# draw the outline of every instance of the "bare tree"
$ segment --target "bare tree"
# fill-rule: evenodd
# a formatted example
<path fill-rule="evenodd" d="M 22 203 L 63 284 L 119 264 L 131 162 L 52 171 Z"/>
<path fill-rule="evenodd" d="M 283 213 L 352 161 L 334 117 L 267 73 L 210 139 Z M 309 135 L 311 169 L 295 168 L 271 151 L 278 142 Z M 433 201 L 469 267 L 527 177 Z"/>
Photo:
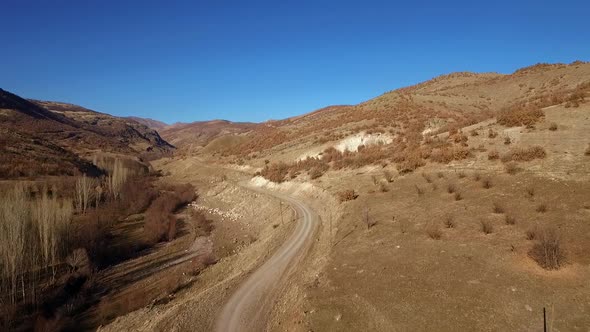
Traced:
<path fill-rule="evenodd" d="M 125 183 L 129 174 L 129 170 L 123 166 L 123 164 L 120 159 L 116 159 L 113 169 L 112 173 L 109 175 L 107 183 L 108 183 L 110 193 L 114 199 L 118 199 L 120 195 L 123 184 Z"/>
<path fill-rule="evenodd" d="M 95 183 L 94 179 L 90 178 L 84 175 L 76 180 L 76 207 L 78 211 L 84 214 L 90 205 L 94 195 L 94 189 Z"/>

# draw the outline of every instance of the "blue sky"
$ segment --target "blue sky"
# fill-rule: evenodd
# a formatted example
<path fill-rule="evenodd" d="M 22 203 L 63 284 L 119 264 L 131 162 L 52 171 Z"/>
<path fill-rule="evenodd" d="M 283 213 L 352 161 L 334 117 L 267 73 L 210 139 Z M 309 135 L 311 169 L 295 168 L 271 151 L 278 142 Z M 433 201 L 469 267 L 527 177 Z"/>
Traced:
<path fill-rule="evenodd" d="M 29 98 L 70 102 L 110 114 L 148 117 L 171 123 L 223 118 L 235 121 L 260 121 L 283 118 L 308 112 L 332 104 L 355 104 L 396 88 L 418 83 L 438 75 L 455 71 L 498 72 L 509 73 L 518 68 L 540 62 L 571 62 L 575 60 L 590 60 L 590 40 L 588 36 L 590 1 L 485 1 L 316 1 L 49 1 L 7 0 L 2 3 L 0 62 L 0 87 Z"/>

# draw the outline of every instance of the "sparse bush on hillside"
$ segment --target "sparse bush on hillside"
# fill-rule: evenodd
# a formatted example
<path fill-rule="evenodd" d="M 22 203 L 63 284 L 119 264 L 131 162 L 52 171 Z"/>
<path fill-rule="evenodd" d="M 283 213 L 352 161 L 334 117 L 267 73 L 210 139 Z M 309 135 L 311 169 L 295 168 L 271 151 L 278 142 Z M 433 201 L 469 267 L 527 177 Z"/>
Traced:
<path fill-rule="evenodd" d="M 504 207 L 500 204 L 498 202 L 494 202 L 493 205 L 493 212 L 497 214 L 503 214 L 504 212 Z"/>
<path fill-rule="evenodd" d="M 506 214 L 505 217 L 505 223 L 508 225 L 514 225 L 516 224 L 516 220 L 514 216 Z"/>
<path fill-rule="evenodd" d="M 446 147 L 441 149 L 434 149 L 431 154 L 429 159 L 435 162 L 446 164 L 454 160 L 462 160 L 470 157 L 471 155 L 470 151 L 466 148 L 457 146 L 450 148 Z"/>
<path fill-rule="evenodd" d="M 480 224 L 481 224 L 481 229 L 483 233 L 487 235 L 492 233 L 493 231 L 493 225 L 490 221 L 486 220 L 482 220 Z"/>
<path fill-rule="evenodd" d="M 490 150 L 488 153 L 488 160 L 496 160 L 500 158 L 499 153 L 498 151 L 494 149 L 495 150 Z"/>
<path fill-rule="evenodd" d="M 392 183 L 394 181 L 394 177 L 392 173 L 388 170 L 384 170 L 383 175 L 384 173 L 384 177 L 387 182 Z"/>
<path fill-rule="evenodd" d="M 558 128 L 557 124 L 555 123 L 551 123 L 548 129 L 551 131 L 556 131 Z"/>
<path fill-rule="evenodd" d="M 508 174 L 512 175 L 516 174 L 519 170 L 519 168 L 515 162 L 510 162 L 505 165 L 505 169 Z"/>
<path fill-rule="evenodd" d="M 350 189 L 346 190 L 344 190 L 337 193 L 338 198 L 340 202 L 350 201 L 351 200 L 355 200 L 358 196 L 355 192 L 354 190 Z"/>
<path fill-rule="evenodd" d="M 286 176 L 289 172 L 289 166 L 283 162 L 273 163 L 274 164 L 267 165 L 263 168 L 261 172 L 261 176 L 271 181 L 276 183 L 280 183 L 284 181 Z"/>
<path fill-rule="evenodd" d="M 520 148 L 512 149 L 501 157 L 502 162 L 517 161 L 530 161 L 536 159 L 542 159 L 546 157 L 546 153 L 544 148 L 540 146 L 533 146 L 528 148 Z"/>
<path fill-rule="evenodd" d="M 425 164 L 424 160 L 418 155 L 416 154 L 411 154 L 408 156 L 406 156 L 404 161 L 397 165 L 397 168 L 400 173 L 403 174 L 411 173 L 412 172 L 420 167 L 424 166 Z"/>
<path fill-rule="evenodd" d="M 454 197 L 455 201 L 459 201 L 463 199 L 463 197 L 461 193 L 459 192 L 455 192 Z"/>
<path fill-rule="evenodd" d="M 564 265 L 566 258 L 566 254 L 562 244 L 561 237 L 555 228 L 548 228 L 538 232 L 536 237 L 537 241 L 533 246 L 529 253 L 530 257 L 534 260 L 543 268 L 549 270 L 556 270 Z"/>
<path fill-rule="evenodd" d="M 484 189 L 488 189 L 492 188 L 493 185 L 491 179 L 487 178 L 485 178 L 482 182 L 482 186 Z"/>
<path fill-rule="evenodd" d="M 506 145 L 510 145 L 511 143 L 512 142 L 510 137 L 509 136 L 505 136 L 507 137 L 504 137 L 504 144 Z"/>
<path fill-rule="evenodd" d="M 450 229 L 451 228 L 455 228 L 456 226 L 456 224 L 453 217 L 449 215 L 444 218 L 444 223 L 445 227 Z"/>
<path fill-rule="evenodd" d="M 524 126 L 531 126 L 541 119 L 544 115 L 543 111 L 539 108 L 534 106 L 527 106 L 517 105 L 510 108 L 500 112 L 496 119 L 498 123 L 507 127 Z"/>
<path fill-rule="evenodd" d="M 442 232 L 440 228 L 437 225 L 433 224 L 429 224 L 431 225 L 427 226 L 426 232 L 429 237 L 430 238 L 434 240 L 440 240 L 442 236 Z"/>
<path fill-rule="evenodd" d="M 194 200 L 196 197 L 195 189 L 191 184 L 171 186 L 156 199 L 152 203 L 145 213 L 145 230 L 150 243 L 156 243 L 165 240 L 169 241 L 173 240 L 176 234 L 176 219 L 173 213 L 180 207 Z"/>
<path fill-rule="evenodd" d="M 546 204 L 543 203 L 539 204 L 536 208 L 536 212 L 540 213 L 544 213 L 547 212 L 547 208 Z"/>
<path fill-rule="evenodd" d="M 489 128 L 488 133 L 488 138 L 492 138 L 492 139 L 496 137 L 497 137 L 498 134 L 493 129 Z"/>

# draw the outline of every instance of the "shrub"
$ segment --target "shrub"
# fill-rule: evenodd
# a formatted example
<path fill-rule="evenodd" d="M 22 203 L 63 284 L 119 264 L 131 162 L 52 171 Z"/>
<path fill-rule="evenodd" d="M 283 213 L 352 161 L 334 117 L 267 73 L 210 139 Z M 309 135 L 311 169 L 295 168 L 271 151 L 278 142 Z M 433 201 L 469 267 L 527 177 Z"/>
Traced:
<path fill-rule="evenodd" d="M 271 181 L 276 183 L 280 183 L 284 181 L 286 176 L 289 172 L 289 167 L 286 163 L 282 162 L 277 162 L 279 163 L 275 163 L 268 165 L 266 165 L 261 172 L 261 176 Z"/>
<path fill-rule="evenodd" d="M 527 107 L 515 106 L 511 108 L 503 111 L 497 116 L 497 121 L 498 123 L 507 127 L 524 126 L 531 126 L 541 119 L 544 115 L 543 111 L 539 108 L 531 106 Z"/>
<path fill-rule="evenodd" d="M 454 160 L 462 160 L 470 157 L 471 155 L 470 151 L 467 148 L 454 146 L 456 147 L 451 147 L 453 148 L 446 147 L 439 149 L 435 149 L 430 156 L 430 160 L 436 162 L 445 164 L 450 162 Z"/>
<path fill-rule="evenodd" d="M 466 177 L 466 173 L 462 171 L 461 171 L 456 174 L 459 176 L 457 177 L 461 179 Z"/>
<path fill-rule="evenodd" d="M 383 173 L 384 177 L 387 182 L 392 183 L 394 181 L 394 177 L 392 173 L 388 170 L 384 170 Z"/>
<path fill-rule="evenodd" d="M 355 200 L 358 196 L 355 192 L 354 190 L 350 189 L 346 190 L 344 190 L 337 193 L 338 198 L 340 202 Z"/>
<path fill-rule="evenodd" d="M 397 168 L 400 173 L 405 174 L 413 172 L 415 170 L 420 167 L 424 166 L 425 164 L 424 160 L 418 155 L 412 155 L 408 156 L 404 161 L 397 165 Z"/>
<path fill-rule="evenodd" d="M 534 240 L 539 237 L 539 231 L 538 226 L 535 225 L 527 230 L 525 234 L 527 240 Z"/>
<path fill-rule="evenodd" d="M 544 204 L 539 204 L 536 209 L 536 212 L 541 213 L 545 213 L 547 210 L 547 206 Z"/>
<path fill-rule="evenodd" d="M 389 191 L 389 189 L 385 183 L 380 183 L 379 186 L 379 190 L 384 193 Z"/>
<path fill-rule="evenodd" d="M 481 229 L 484 234 L 491 234 L 493 231 L 493 225 L 490 221 L 486 220 L 482 220 L 484 221 L 481 221 Z"/>
<path fill-rule="evenodd" d="M 519 168 L 516 163 L 512 162 L 510 162 L 505 165 L 505 170 L 508 174 L 512 175 L 516 174 L 519 170 Z"/>
<path fill-rule="evenodd" d="M 503 206 L 496 202 L 494 202 L 493 205 L 493 212 L 497 214 L 501 214 L 504 213 L 504 209 Z"/>
<path fill-rule="evenodd" d="M 527 187 L 526 190 L 526 196 L 531 199 L 534 197 L 535 193 L 535 191 L 533 187 Z"/>
<path fill-rule="evenodd" d="M 428 183 L 432 183 L 432 177 L 431 179 L 430 175 L 423 173 L 422 172 L 422 176 L 426 181 Z"/>
<path fill-rule="evenodd" d="M 460 194 L 462 193 L 456 192 L 455 191 L 454 197 L 455 201 L 459 201 L 463 199 L 462 195 Z"/>
<path fill-rule="evenodd" d="M 479 181 L 481 180 L 481 175 L 479 173 L 475 173 L 473 177 L 474 181 L 478 182 Z"/>
<path fill-rule="evenodd" d="M 444 224 L 446 228 L 455 228 L 456 226 L 456 224 L 453 217 L 449 215 L 450 216 L 446 216 L 444 220 Z"/>
<path fill-rule="evenodd" d="M 495 160 L 499 159 L 499 153 L 498 151 L 494 149 L 495 150 L 490 150 L 488 153 L 488 160 Z"/>
<path fill-rule="evenodd" d="M 586 156 L 590 156 L 590 144 L 589 144 L 584 153 Z"/>
<path fill-rule="evenodd" d="M 549 270 L 557 270 L 565 263 L 566 255 L 565 251 L 562 245 L 561 239 L 558 233 L 555 229 L 551 228 L 539 232 L 538 239 L 529 253 L 530 257 L 538 263 L 543 268 Z"/>
<path fill-rule="evenodd" d="M 310 170 L 309 175 L 311 179 L 316 179 L 320 177 L 324 174 L 325 170 L 322 170 L 322 169 L 318 167 L 315 167 Z"/>
<path fill-rule="evenodd" d="M 507 136 L 505 137 L 504 138 L 504 144 L 507 145 L 511 144 L 511 138 Z"/>
<path fill-rule="evenodd" d="M 490 128 L 488 131 L 488 138 L 494 139 L 493 138 L 497 137 L 498 134 L 494 130 Z"/>
<path fill-rule="evenodd" d="M 530 161 L 536 159 L 542 159 L 546 157 L 546 153 L 544 148 L 540 146 L 534 146 L 527 148 L 511 149 L 509 152 L 502 156 L 501 160 L 504 162 L 515 161 Z"/>
<path fill-rule="evenodd" d="M 193 186 L 189 184 L 185 185 L 171 186 L 156 199 L 152 203 L 145 213 L 145 220 L 144 229 L 147 234 L 148 242 L 153 244 L 165 240 L 172 241 L 176 234 L 176 217 L 172 214 L 180 207 L 192 201 L 197 197 Z"/>
<path fill-rule="evenodd" d="M 493 185 L 490 179 L 488 178 L 487 178 L 482 181 L 482 187 L 485 189 L 490 189 Z"/>
<path fill-rule="evenodd" d="M 424 192 L 424 190 L 420 187 L 417 185 L 415 185 L 415 189 L 418 195 L 419 196 L 423 196 Z"/>
<path fill-rule="evenodd" d="M 447 192 L 450 194 L 454 193 L 455 191 L 456 193 L 456 188 L 454 184 L 453 183 L 449 183 L 447 186 Z"/>
<path fill-rule="evenodd" d="M 559 128 L 558 127 L 556 123 L 551 123 L 549 127 L 549 130 L 551 131 L 555 131 Z"/>
<path fill-rule="evenodd" d="M 508 225 L 514 225 L 516 224 L 516 220 L 515 217 L 514 217 L 510 215 L 505 215 L 505 223 Z"/>
<path fill-rule="evenodd" d="M 432 239 L 436 240 L 440 240 L 442 236 L 442 232 L 439 227 L 435 226 L 437 225 L 431 224 L 433 225 L 428 226 L 426 230 L 428 236 Z"/>

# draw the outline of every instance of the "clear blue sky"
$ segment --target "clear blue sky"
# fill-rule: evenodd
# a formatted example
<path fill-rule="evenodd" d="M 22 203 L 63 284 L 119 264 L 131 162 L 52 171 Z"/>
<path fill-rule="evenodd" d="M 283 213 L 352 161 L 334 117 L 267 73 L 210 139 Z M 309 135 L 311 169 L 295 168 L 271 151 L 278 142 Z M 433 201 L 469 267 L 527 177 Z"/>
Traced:
<path fill-rule="evenodd" d="M 520 67 L 540 62 L 571 62 L 577 59 L 590 61 L 590 36 L 588 31 L 590 1 L 409 1 L 398 3 L 391 1 L 207 1 L 51 1 L 5 0 L 1 6 L 0 87 L 29 98 L 70 102 L 111 114 L 149 117 L 171 123 L 221 118 L 237 121 L 261 121 L 302 114 L 331 104 L 355 104 L 396 88 L 420 82 L 437 75 L 455 71 L 493 71 L 509 73 Z"/>

